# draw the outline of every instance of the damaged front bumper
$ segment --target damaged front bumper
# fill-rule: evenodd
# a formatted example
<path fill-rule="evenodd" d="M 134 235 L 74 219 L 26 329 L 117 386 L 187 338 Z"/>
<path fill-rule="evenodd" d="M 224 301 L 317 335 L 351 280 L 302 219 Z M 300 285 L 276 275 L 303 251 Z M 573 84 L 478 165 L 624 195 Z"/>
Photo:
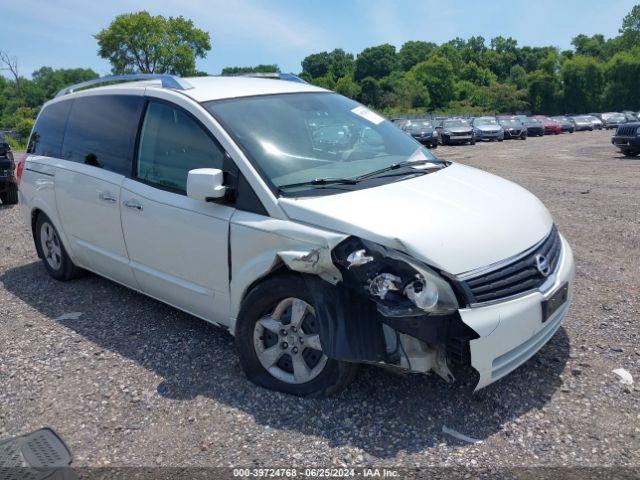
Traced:
<path fill-rule="evenodd" d="M 466 306 L 443 313 L 401 313 L 390 311 L 357 286 L 350 270 L 337 265 L 343 278 L 338 282 L 329 282 L 316 275 L 304 275 L 307 286 L 313 296 L 322 347 L 326 355 L 337 360 L 393 366 L 409 372 L 422 373 L 433 371 L 449 382 L 455 380 L 449 369 L 449 363 L 470 364 L 480 375 L 476 390 L 482 388 L 508 374 L 535 354 L 557 331 L 569 308 L 573 289 L 574 267 L 572 251 L 565 239 L 559 236 L 561 245 L 559 259 L 553 271 L 539 289 L 497 303 Z M 544 313 L 549 301 L 555 302 L 552 313 Z"/>

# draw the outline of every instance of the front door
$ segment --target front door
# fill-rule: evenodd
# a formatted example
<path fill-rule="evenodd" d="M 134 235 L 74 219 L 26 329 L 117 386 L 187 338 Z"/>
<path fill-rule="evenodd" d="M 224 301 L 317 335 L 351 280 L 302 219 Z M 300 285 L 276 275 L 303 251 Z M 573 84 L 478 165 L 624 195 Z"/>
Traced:
<path fill-rule="evenodd" d="M 151 296 L 208 320 L 218 320 L 228 316 L 228 240 L 229 220 L 235 208 L 224 205 L 194 200 L 186 196 L 186 181 L 189 170 L 200 168 L 221 168 L 225 153 L 221 147 L 194 118 L 181 109 L 161 101 L 151 100 L 147 107 L 141 131 L 134 175 L 123 181 L 121 192 L 121 209 L 122 225 L 131 268 L 141 290 Z"/>

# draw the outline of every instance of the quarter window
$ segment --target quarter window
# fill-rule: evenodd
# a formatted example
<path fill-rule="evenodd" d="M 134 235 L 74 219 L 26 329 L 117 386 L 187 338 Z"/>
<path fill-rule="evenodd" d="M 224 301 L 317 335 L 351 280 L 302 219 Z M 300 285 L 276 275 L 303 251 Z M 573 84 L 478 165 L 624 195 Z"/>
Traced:
<path fill-rule="evenodd" d="M 46 106 L 38 118 L 31 135 L 28 147 L 28 153 L 37 155 L 53 157 L 60 157 L 66 123 L 73 101 L 67 100 L 57 102 L 50 105 Z"/>
<path fill-rule="evenodd" d="M 70 114 L 63 145 L 63 158 L 72 161 L 86 164 L 129 176 L 132 169 L 133 147 L 143 101 L 142 96 L 120 95 L 96 95 L 98 96 L 82 97 L 75 100 Z"/>
<path fill-rule="evenodd" d="M 222 168 L 224 156 L 224 151 L 191 116 L 180 110 L 164 103 L 151 101 L 148 106 L 141 133 L 136 174 L 138 178 L 147 182 L 182 192 L 186 192 L 187 177 L 190 170 L 200 168 Z"/>

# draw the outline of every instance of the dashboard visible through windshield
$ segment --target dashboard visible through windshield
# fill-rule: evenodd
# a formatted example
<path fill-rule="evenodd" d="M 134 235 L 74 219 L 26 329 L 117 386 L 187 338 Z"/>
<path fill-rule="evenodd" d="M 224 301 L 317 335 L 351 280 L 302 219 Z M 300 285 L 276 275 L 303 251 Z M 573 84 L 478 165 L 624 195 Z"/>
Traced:
<path fill-rule="evenodd" d="M 334 183 L 356 185 L 363 178 L 369 178 L 369 174 L 408 162 L 427 162 L 441 168 L 447 164 L 435 158 L 429 151 L 384 118 L 354 101 L 333 93 L 290 93 L 219 100 L 203 103 L 204 107 L 219 121 L 245 151 L 250 159 L 273 189 L 280 192 L 291 189 L 297 192 L 317 188 L 320 184 L 326 194 L 326 185 Z M 389 176 L 389 182 L 398 180 L 397 174 Z M 417 173 L 424 174 L 427 169 L 421 168 Z M 365 188 L 366 183 L 357 188 Z"/>

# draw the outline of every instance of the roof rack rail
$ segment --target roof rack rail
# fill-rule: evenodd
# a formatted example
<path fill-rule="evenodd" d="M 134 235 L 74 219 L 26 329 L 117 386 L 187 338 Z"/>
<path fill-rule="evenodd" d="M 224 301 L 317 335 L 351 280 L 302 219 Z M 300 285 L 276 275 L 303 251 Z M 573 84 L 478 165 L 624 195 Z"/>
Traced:
<path fill-rule="evenodd" d="M 193 88 L 191 84 L 182 78 L 168 74 L 153 74 L 138 73 L 134 74 L 125 74 L 108 76 L 90 80 L 67 87 L 59 91 L 55 96 L 58 97 L 73 93 L 79 89 L 105 83 L 138 80 L 160 80 L 163 88 L 169 88 L 179 90 L 184 90 Z"/>
<path fill-rule="evenodd" d="M 308 83 L 308 82 L 296 75 L 291 73 L 277 72 L 247 72 L 249 73 L 227 74 L 220 75 L 227 77 L 249 77 L 253 78 L 276 79 L 301 83 Z"/>

